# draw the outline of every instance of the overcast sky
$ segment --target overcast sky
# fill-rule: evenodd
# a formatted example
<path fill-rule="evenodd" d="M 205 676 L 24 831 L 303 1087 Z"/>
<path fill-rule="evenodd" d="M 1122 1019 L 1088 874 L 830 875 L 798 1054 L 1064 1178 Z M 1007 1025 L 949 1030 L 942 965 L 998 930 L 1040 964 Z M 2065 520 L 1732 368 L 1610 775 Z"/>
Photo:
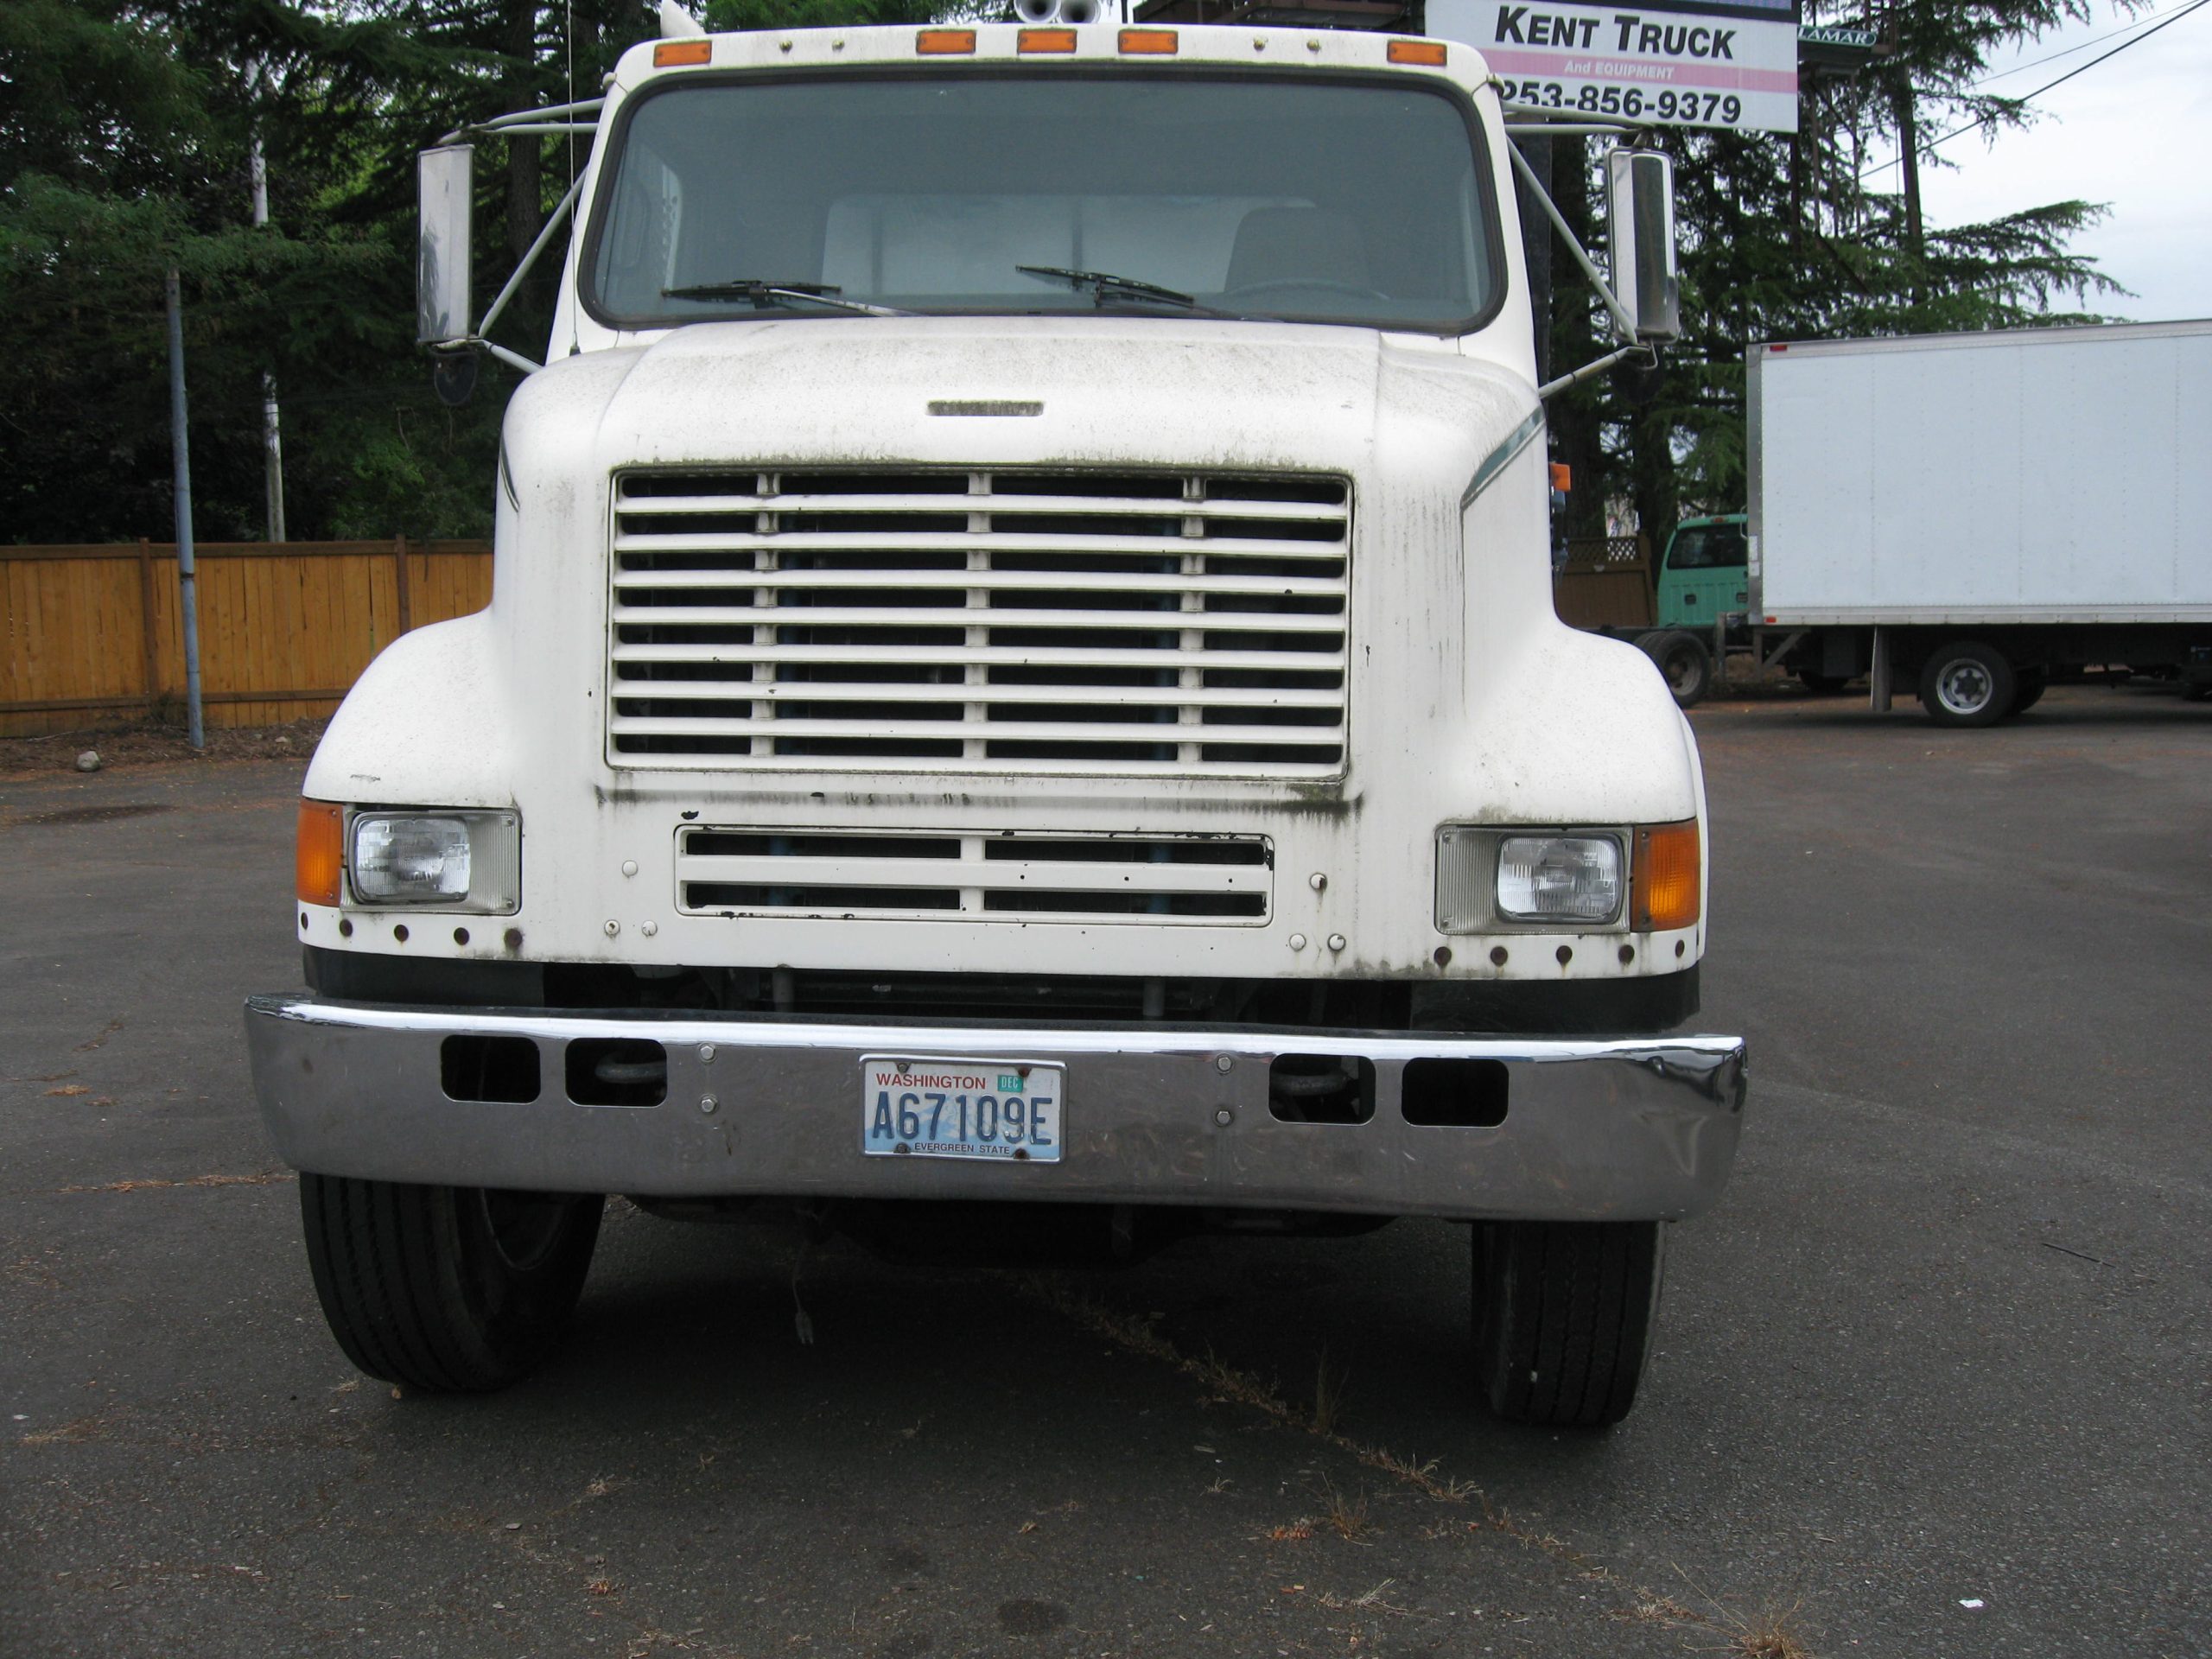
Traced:
<path fill-rule="evenodd" d="M 2212 318 L 2212 5 L 2207 5 L 2032 102 L 2042 116 L 2029 130 L 2003 134 L 1992 146 L 1981 132 L 1954 137 L 1937 152 L 1955 167 L 1923 169 L 1923 197 L 1931 222 L 1954 226 L 2072 197 L 2110 205 L 2108 218 L 2074 243 L 2135 296 L 2092 299 L 2088 308 L 2133 321 Z M 2189 0 L 2164 0 L 2131 20 L 2099 1 L 2093 21 L 2044 37 L 1993 65 L 1988 91 L 2023 96 L 2183 10 Z M 1896 188 L 1893 169 L 1867 181 L 1876 188 Z M 2054 57 L 2100 35 L 2107 37 L 2081 50 Z"/>

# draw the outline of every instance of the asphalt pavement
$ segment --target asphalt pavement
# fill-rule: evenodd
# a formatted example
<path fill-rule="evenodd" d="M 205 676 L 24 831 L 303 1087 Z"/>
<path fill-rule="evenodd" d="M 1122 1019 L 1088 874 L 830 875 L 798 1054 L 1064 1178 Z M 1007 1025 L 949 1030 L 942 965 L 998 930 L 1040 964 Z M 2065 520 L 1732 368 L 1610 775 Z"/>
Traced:
<path fill-rule="evenodd" d="M 0 782 L 0 1656 L 723 1656 L 1175 1655 L 2212 1655 L 2212 709 L 2152 689 L 2056 689 L 2019 721 L 1960 734 L 1843 698 L 1714 702 L 1696 713 L 1713 810 L 1713 937 L 1700 1026 L 1751 1039 L 1752 1106 L 1733 1185 L 1714 1214 L 1674 1230 L 1658 1355 L 1630 1421 L 1594 1436 L 1510 1428 L 1475 1409 L 1468 1382 L 1465 1230 L 1407 1222 L 1350 1242 L 1205 1239 L 1121 1273 L 905 1268 L 772 1230 L 668 1224 L 614 1203 L 569 1345 L 541 1377 L 485 1400 L 402 1396 L 353 1372 L 322 1328 L 299 1241 L 296 1185 L 269 1152 L 250 1097 L 238 1001 L 298 982 L 288 904 L 296 762 L 168 763 Z"/>

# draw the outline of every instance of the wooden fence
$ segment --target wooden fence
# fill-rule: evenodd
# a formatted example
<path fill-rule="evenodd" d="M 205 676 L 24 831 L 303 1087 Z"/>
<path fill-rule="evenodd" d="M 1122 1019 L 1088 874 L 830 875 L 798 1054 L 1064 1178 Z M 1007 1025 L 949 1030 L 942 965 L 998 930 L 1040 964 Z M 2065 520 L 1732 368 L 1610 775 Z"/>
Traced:
<path fill-rule="evenodd" d="M 1577 627 L 1649 627 L 1655 618 L 1653 575 L 1648 537 L 1641 535 L 1571 540 L 1567 563 L 1554 575 L 1554 607 L 1562 620 Z"/>
<path fill-rule="evenodd" d="M 486 542 L 394 541 L 200 544 L 196 549 L 197 608 L 205 718 L 209 726 L 264 725 L 330 712 L 378 651 L 412 627 L 481 609 L 491 597 L 491 557 Z M 132 545 L 0 546 L 0 736 L 33 735 L 180 709 L 186 688 L 179 583 L 175 546 L 143 541 Z"/>

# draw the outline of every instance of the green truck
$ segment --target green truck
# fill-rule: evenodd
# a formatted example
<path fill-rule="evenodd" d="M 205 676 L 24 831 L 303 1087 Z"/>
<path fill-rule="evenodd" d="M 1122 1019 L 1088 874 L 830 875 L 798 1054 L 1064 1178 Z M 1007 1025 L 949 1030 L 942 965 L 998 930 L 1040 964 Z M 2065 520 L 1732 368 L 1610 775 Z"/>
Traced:
<path fill-rule="evenodd" d="M 1649 560 L 1641 537 L 1569 543 L 1567 558 L 1555 574 L 1555 602 L 1561 619 L 1581 628 L 1632 642 L 1658 664 L 1680 707 L 1692 707 L 1707 694 L 1720 653 L 1755 648 L 1749 618 L 1747 515 L 1738 513 L 1683 519 L 1675 526 L 1656 561 Z M 1814 691 L 1840 690 L 1845 679 L 1801 667 L 1797 676 Z"/>

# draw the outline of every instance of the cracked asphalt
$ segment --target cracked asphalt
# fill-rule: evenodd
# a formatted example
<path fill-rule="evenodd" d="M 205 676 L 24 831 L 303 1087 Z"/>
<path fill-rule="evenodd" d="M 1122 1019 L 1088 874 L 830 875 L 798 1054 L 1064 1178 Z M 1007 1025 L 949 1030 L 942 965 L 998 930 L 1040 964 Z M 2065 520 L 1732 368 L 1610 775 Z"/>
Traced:
<path fill-rule="evenodd" d="M 1599 1436 L 1527 1432 L 1489 1421 L 1468 1399 L 1465 1230 L 1408 1222 L 1355 1241 L 1200 1240 L 1122 1272 L 930 1271 L 767 1230 L 671 1224 L 615 1203 L 568 1348 L 542 1377 L 490 1400 L 402 1397 L 353 1373 L 321 1327 L 299 1241 L 296 1185 L 267 1149 L 249 1094 L 238 1002 L 297 982 L 287 900 L 297 763 L 158 764 L 0 781 L 0 1653 L 32 1656 L 1090 1655 L 2212 1655 L 2212 711 L 2153 689 L 2060 689 L 2008 727 L 1956 734 L 1843 699 L 1719 702 L 1697 712 L 1713 809 L 1713 938 L 1700 1025 L 1752 1040 L 1752 1112 L 1732 1186 L 1717 1211 L 1674 1234 L 1657 1359 L 1631 1419 Z"/>

